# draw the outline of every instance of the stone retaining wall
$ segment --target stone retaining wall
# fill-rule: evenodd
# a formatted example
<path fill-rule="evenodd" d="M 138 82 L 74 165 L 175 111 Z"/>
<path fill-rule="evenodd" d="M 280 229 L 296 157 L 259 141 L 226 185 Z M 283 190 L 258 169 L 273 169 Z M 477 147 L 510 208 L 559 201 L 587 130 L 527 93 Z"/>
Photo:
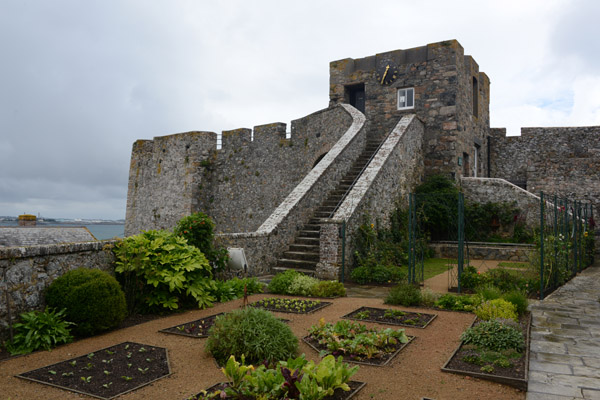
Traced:
<path fill-rule="evenodd" d="M 465 250 L 468 251 L 469 258 L 473 260 L 488 260 L 509 261 L 528 262 L 532 253 L 536 250 L 534 245 L 527 245 L 488 243 L 470 243 L 465 246 Z M 429 247 L 434 253 L 434 257 L 439 258 L 457 258 L 458 246 L 456 242 L 451 243 L 430 243 Z"/>
<path fill-rule="evenodd" d="M 53 280 L 71 270 L 81 267 L 98 269 L 113 273 L 114 254 L 104 247 L 115 243 L 114 239 L 105 241 L 20 247 L 14 247 L 0 248 L 0 336 L 5 336 L 9 323 L 8 319 L 9 309 L 13 323 L 17 320 L 20 313 L 43 308 L 44 304 L 43 292 Z"/>

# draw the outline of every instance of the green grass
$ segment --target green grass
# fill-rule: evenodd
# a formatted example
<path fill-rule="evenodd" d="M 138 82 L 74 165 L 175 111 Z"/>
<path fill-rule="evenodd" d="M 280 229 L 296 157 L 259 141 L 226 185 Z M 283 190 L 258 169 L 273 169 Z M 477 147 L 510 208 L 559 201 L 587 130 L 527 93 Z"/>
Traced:
<path fill-rule="evenodd" d="M 448 265 L 456 261 L 449 259 L 432 258 L 424 260 L 424 280 L 426 280 L 445 272 L 449 269 Z"/>
<path fill-rule="evenodd" d="M 529 263 L 519 262 L 513 262 L 503 261 L 498 263 L 498 267 L 505 268 L 514 268 L 525 269 L 529 267 Z"/>

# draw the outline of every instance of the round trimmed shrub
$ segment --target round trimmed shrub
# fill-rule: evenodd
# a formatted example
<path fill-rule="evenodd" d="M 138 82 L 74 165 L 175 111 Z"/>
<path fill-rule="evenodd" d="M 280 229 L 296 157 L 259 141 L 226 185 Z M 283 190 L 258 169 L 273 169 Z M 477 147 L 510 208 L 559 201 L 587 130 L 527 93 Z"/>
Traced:
<path fill-rule="evenodd" d="M 311 288 L 311 295 L 315 297 L 342 297 L 346 296 L 346 290 L 342 282 L 335 281 L 320 281 Z"/>
<path fill-rule="evenodd" d="M 287 290 L 287 294 L 294 295 L 307 296 L 311 296 L 312 288 L 319 283 L 319 279 L 302 274 L 295 277 L 291 283 Z"/>
<path fill-rule="evenodd" d="M 46 291 L 45 298 L 47 305 L 59 309 L 66 309 L 65 319 L 76 324 L 72 328 L 73 333 L 79 336 L 88 336 L 117 327 L 127 315 L 125 296 L 119 284 L 115 278 L 106 272 L 94 269 L 79 268 L 66 273 L 53 281 Z"/>
<path fill-rule="evenodd" d="M 509 349 L 514 349 L 521 353 L 525 346 L 523 335 L 521 331 L 513 326 L 504 324 L 498 320 L 492 320 L 488 321 L 483 321 L 471 328 L 469 328 L 460 336 L 464 344 L 471 344 L 494 351 L 501 351 Z"/>
<path fill-rule="evenodd" d="M 298 350 L 298 340 L 292 332 L 290 327 L 266 310 L 250 307 L 246 307 L 218 317 L 210 330 L 206 346 L 207 351 L 212 354 L 220 364 L 224 364 L 232 354 L 238 360 L 243 354 L 247 364 L 258 364 L 266 361 L 270 363 L 288 359 L 295 356 Z"/>

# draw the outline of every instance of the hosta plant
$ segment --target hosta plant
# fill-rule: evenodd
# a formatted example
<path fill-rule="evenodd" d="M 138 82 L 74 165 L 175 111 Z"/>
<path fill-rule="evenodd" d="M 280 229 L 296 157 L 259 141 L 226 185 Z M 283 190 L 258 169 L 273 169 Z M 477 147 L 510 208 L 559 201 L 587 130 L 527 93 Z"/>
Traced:
<path fill-rule="evenodd" d="M 70 333 L 69 326 L 73 324 L 64 320 L 65 309 L 58 311 L 48 308 L 44 311 L 33 311 L 24 313 L 20 315 L 21 321 L 13 326 L 15 330 L 15 334 L 12 342 L 7 343 L 7 350 L 12 354 L 26 354 L 40 349 L 49 350 L 57 345 L 70 342 L 73 338 Z"/>

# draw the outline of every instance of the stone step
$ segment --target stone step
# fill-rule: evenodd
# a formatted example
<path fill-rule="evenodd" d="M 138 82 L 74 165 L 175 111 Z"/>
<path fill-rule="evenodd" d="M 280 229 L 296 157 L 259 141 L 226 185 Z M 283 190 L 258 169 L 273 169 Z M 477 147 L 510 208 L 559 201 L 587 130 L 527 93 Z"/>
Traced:
<path fill-rule="evenodd" d="M 315 224 L 309 223 L 303 226 L 303 230 L 314 231 L 320 231 L 320 226 L 319 224 Z"/>
<path fill-rule="evenodd" d="M 300 244 L 294 243 L 289 246 L 289 250 L 295 252 L 309 252 L 318 253 L 319 251 L 319 245 L 311 244 Z"/>
<path fill-rule="evenodd" d="M 327 218 L 331 217 L 332 213 L 333 212 L 327 211 L 316 211 L 314 214 L 315 217 L 326 218 Z"/>
<path fill-rule="evenodd" d="M 303 237 L 297 236 L 294 243 L 297 244 L 313 245 L 317 245 L 318 246 L 320 241 L 319 237 Z"/>
<path fill-rule="evenodd" d="M 277 267 L 288 269 L 300 269 L 315 270 L 316 268 L 317 261 L 299 260 L 282 258 L 278 260 Z"/>
<path fill-rule="evenodd" d="M 298 268 L 279 266 L 274 267 L 273 270 L 276 273 L 284 272 L 288 270 L 295 270 L 303 273 L 310 276 L 314 276 L 315 274 L 315 269 Z"/>
<path fill-rule="evenodd" d="M 284 259 L 303 261 L 313 261 L 318 262 L 319 260 L 319 252 L 294 251 L 287 251 L 283 253 Z"/>
<path fill-rule="evenodd" d="M 317 238 L 317 240 L 320 236 L 320 231 L 318 230 L 300 230 L 298 236 L 299 237 L 306 237 Z"/>

